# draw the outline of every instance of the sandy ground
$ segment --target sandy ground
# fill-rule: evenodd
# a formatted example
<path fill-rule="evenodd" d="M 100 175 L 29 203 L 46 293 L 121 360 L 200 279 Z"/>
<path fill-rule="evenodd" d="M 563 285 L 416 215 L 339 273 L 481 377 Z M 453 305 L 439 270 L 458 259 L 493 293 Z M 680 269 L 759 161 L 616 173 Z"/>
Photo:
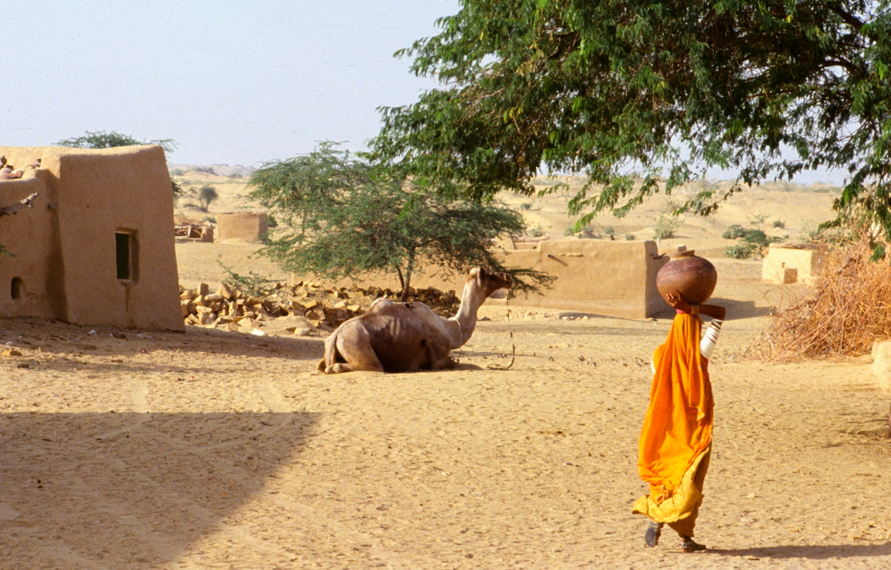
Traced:
<path fill-rule="evenodd" d="M 796 292 L 761 283 L 759 262 L 716 261 L 721 278 L 714 300 L 730 307 L 729 318 L 711 366 L 716 402 L 715 449 L 696 537 L 711 550 L 682 555 L 669 531 L 655 550 L 643 547 L 644 518 L 630 514 L 631 503 L 646 490 L 636 471 L 637 440 L 650 386 L 649 356 L 669 331 L 669 319 L 619 320 L 489 303 L 470 343 L 457 354 L 462 365 L 455 371 L 394 375 L 362 373 L 326 377 L 314 369 L 322 350 L 323 337 L 252 336 L 190 327 L 185 334 L 84 327 L 32 320 L 0 320 L 0 459 L 0 569 L 331 569 L 816 568 L 888 568 L 891 563 L 891 517 L 887 508 L 891 480 L 891 443 L 883 438 L 891 395 L 877 390 L 868 360 L 773 365 L 744 360 L 741 354 L 765 324 L 770 308 Z M 219 267 L 212 244 L 177 246 L 184 280 L 210 279 L 200 271 Z M 229 249 L 226 258 L 233 264 L 245 248 Z"/>

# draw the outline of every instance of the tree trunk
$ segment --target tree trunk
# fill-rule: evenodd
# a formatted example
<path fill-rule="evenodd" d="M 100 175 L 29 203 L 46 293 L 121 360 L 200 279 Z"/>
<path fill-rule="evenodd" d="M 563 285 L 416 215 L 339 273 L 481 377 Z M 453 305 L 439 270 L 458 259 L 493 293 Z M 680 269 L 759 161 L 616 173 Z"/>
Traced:
<path fill-rule="evenodd" d="M 400 298 L 402 302 L 407 301 L 408 295 L 408 288 L 405 279 L 401 270 L 401 268 L 397 267 L 397 272 L 402 290 L 401 293 Z"/>

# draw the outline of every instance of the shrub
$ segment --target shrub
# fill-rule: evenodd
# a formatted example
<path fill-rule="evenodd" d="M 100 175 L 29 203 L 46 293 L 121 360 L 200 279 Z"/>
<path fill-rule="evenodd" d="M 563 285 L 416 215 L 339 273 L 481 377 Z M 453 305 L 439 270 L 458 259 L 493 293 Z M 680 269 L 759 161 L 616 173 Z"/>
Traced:
<path fill-rule="evenodd" d="M 727 239 L 738 239 L 743 238 L 747 235 L 747 230 L 737 223 L 728 227 L 726 231 L 722 234 L 722 238 Z"/>
<path fill-rule="evenodd" d="M 528 229 L 527 233 L 533 237 L 542 237 L 545 233 L 543 229 L 539 226 L 535 226 Z"/>
<path fill-rule="evenodd" d="M 225 265 L 220 256 L 217 260 L 218 265 L 225 271 L 226 276 L 223 280 L 224 283 L 236 289 L 247 292 L 249 295 L 257 297 L 264 297 L 270 294 L 274 289 L 275 281 L 264 277 L 249 270 L 247 275 L 234 272 L 231 268 Z"/>
<path fill-rule="evenodd" d="M 679 225 L 679 221 L 677 218 L 661 215 L 656 220 L 654 231 L 654 239 L 667 239 L 675 237 L 675 231 Z"/>
<path fill-rule="evenodd" d="M 756 244 L 743 241 L 735 245 L 725 248 L 724 252 L 724 256 L 736 259 L 749 259 L 760 253 L 762 248 Z"/>
<path fill-rule="evenodd" d="M 765 233 L 764 231 L 756 229 L 747 230 L 746 234 L 742 238 L 744 242 L 762 247 L 766 247 L 772 242 Z"/>

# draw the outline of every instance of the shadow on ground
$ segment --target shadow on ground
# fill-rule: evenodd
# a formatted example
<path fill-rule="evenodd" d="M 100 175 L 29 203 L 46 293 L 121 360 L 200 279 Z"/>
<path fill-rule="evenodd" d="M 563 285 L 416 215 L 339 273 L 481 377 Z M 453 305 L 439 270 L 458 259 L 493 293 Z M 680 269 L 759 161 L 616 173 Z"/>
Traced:
<path fill-rule="evenodd" d="M 302 451 L 318 420 L 315 413 L 182 413 L 120 414 L 112 413 L 56 414 L 22 413 L 0 415 L 0 482 L 0 559 L 16 560 L 21 568 L 67 567 L 102 568 L 144 568 L 174 560 L 208 534 L 225 527 L 225 520 L 262 492 L 277 469 Z"/>
<path fill-rule="evenodd" d="M 891 542 L 877 545 L 861 544 L 821 546 L 817 545 L 779 545 L 771 547 L 762 547 L 742 549 L 710 549 L 708 553 L 728 556 L 749 557 L 783 559 L 814 559 L 818 560 L 827 559 L 870 557 L 886 557 L 891 556 Z"/>

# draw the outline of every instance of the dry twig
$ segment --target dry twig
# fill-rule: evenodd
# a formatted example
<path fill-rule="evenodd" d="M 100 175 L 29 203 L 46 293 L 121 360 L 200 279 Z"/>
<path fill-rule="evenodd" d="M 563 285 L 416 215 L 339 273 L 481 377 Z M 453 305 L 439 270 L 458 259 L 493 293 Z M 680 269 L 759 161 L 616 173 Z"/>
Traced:
<path fill-rule="evenodd" d="M 827 258 L 812 294 L 777 315 L 747 351 L 746 356 L 767 361 L 787 361 L 808 358 L 834 358 L 858 356 L 869 352 L 875 341 L 891 338 L 891 266 L 886 262 L 870 262 L 872 251 L 865 237 L 845 248 L 833 251 Z"/>

